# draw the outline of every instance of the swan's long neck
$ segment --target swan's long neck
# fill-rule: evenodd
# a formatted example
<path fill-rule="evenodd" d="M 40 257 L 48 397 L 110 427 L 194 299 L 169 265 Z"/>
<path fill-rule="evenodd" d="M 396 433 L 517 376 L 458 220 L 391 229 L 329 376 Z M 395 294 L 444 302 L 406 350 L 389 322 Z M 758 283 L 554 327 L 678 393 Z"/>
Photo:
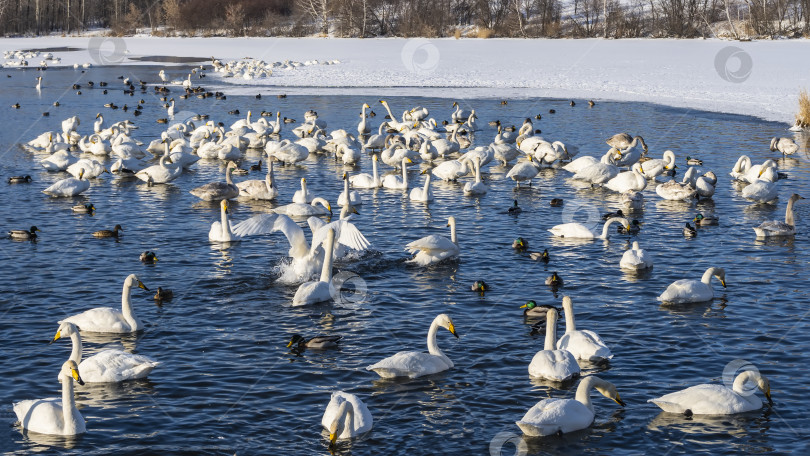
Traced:
<path fill-rule="evenodd" d="M 334 237 L 334 231 L 332 231 L 327 237 L 326 241 L 324 245 L 325 253 L 322 272 L 320 279 L 321 283 L 322 282 L 330 283 L 332 279 L 332 263 L 333 259 Z"/>
<path fill-rule="evenodd" d="M 75 435 L 77 432 L 76 424 L 79 420 L 74 416 L 75 402 L 73 380 L 70 376 L 63 376 L 60 377 L 62 385 L 62 405 L 63 421 L 64 425 L 63 432 L 64 435 Z"/>
<path fill-rule="evenodd" d="M 604 225 L 603 228 L 600 238 L 603 239 L 608 239 L 609 237 L 609 230 L 611 225 L 615 223 L 619 223 L 623 220 L 622 219 L 615 217 L 607 220 Z"/>
<path fill-rule="evenodd" d="M 133 313 L 131 305 L 131 285 L 128 279 L 124 284 L 122 294 L 122 314 L 124 318 L 130 326 L 132 330 L 136 329 L 138 325 Z"/>
<path fill-rule="evenodd" d="M 379 184 L 379 180 L 377 162 L 379 160 L 373 159 L 372 162 L 372 175 L 375 186 Z"/>
<path fill-rule="evenodd" d="M 230 240 L 232 236 L 232 234 L 228 216 L 225 206 L 221 206 L 221 227 L 223 239 Z"/>
<path fill-rule="evenodd" d="M 427 172 L 425 182 L 422 192 L 422 197 L 427 198 L 430 188 L 431 174 Z"/>
<path fill-rule="evenodd" d="M 338 428 L 337 433 L 339 438 L 347 429 L 351 433 L 354 428 L 354 408 L 351 402 L 347 401 L 342 402 L 338 409 L 337 414 Z"/>
<path fill-rule="evenodd" d="M 480 183 L 482 182 L 481 178 L 480 169 L 480 162 L 476 162 L 475 165 L 475 181 L 476 183 Z"/>
<path fill-rule="evenodd" d="M 580 381 L 580 383 L 577 389 L 575 399 L 587 407 L 593 413 L 593 408 L 590 397 L 591 391 L 594 387 L 607 383 L 597 377 L 589 376 Z"/>
<path fill-rule="evenodd" d="M 396 118 L 391 111 L 390 107 L 388 106 L 387 101 L 386 103 L 382 103 L 385 108 L 387 111 L 390 118 L 395 121 Z"/>
<path fill-rule="evenodd" d="M 274 186 L 273 164 L 273 160 L 270 160 L 268 164 L 268 170 L 265 181 L 267 188 L 268 191 L 272 190 Z"/>
<path fill-rule="evenodd" d="M 755 384 L 758 376 L 756 372 L 748 370 L 741 373 L 735 378 L 732 386 L 732 390 L 736 393 L 745 397 L 749 396 L 751 392 L 750 388 L 745 385 L 749 381 Z"/>
<path fill-rule="evenodd" d="M 444 361 L 451 367 L 453 367 L 453 363 L 440 349 L 437 344 L 436 337 L 439 327 L 440 327 L 437 321 L 433 320 L 435 321 L 432 323 L 428 332 L 427 339 L 428 352 L 432 355 L 436 356 L 440 358 Z"/>
<path fill-rule="evenodd" d="M 544 350 L 555 350 L 556 348 L 557 332 L 556 334 L 557 315 L 556 311 L 552 311 L 550 310 L 547 315 L 545 341 Z"/>
<path fill-rule="evenodd" d="M 451 240 L 454 244 L 458 245 L 456 229 L 456 224 L 454 223 L 452 223 L 450 227 L 451 229 Z"/>
<path fill-rule="evenodd" d="M 72 349 L 71 354 L 69 359 L 73 361 L 78 365 L 81 363 L 82 353 L 83 355 L 83 349 L 81 337 L 77 331 L 73 331 L 70 336 L 72 344 Z"/>
<path fill-rule="evenodd" d="M 407 159 L 403 159 L 402 164 L 402 176 L 403 184 L 407 189 L 408 183 L 407 169 L 406 167 L 407 163 Z"/>
<path fill-rule="evenodd" d="M 788 201 L 788 202 L 786 210 L 785 219 L 785 224 L 795 227 L 793 206 L 796 200 L 792 198 Z"/>
<path fill-rule="evenodd" d="M 634 191 L 643 191 L 647 185 L 647 181 L 645 177 L 640 172 L 637 168 L 633 168 L 634 177 L 636 178 L 636 184 L 633 188 Z"/>
<path fill-rule="evenodd" d="M 717 268 L 711 267 L 706 270 L 702 277 L 701 282 L 707 285 L 710 285 L 711 279 L 714 275 L 716 271 Z"/>
<path fill-rule="evenodd" d="M 573 310 L 573 306 L 571 300 L 566 297 L 563 301 L 563 309 L 565 313 L 566 330 L 565 333 L 568 334 L 576 331 L 575 319 Z"/>
<path fill-rule="evenodd" d="M 226 182 L 229 186 L 233 186 L 232 177 L 231 179 L 232 168 L 228 165 L 226 165 L 225 178 Z"/>
<path fill-rule="evenodd" d="M 348 178 L 344 180 L 344 193 L 346 200 L 346 204 L 347 206 L 350 202 L 350 193 L 349 195 L 350 189 L 349 182 Z"/>

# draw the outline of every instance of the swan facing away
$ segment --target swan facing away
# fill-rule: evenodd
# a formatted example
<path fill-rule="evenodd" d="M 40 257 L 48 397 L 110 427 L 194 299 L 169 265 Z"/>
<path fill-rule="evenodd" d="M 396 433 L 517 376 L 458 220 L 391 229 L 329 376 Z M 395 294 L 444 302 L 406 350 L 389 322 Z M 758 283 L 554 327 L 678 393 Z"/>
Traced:
<path fill-rule="evenodd" d="M 321 424 L 329 433 L 330 445 L 334 445 L 338 439 L 349 439 L 363 434 L 371 430 L 373 426 L 373 417 L 365 404 L 355 395 L 340 391 L 333 393 L 324 413 Z"/>
<path fill-rule="evenodd" d="M 458 339 L 452 319 L 446 314 L 440 314 L 433 321 L 430 326 L 427 337 L 428 353 L 409 351 L 403 351 L 367 367 L 367 369 L 375 372 L 384 378 L 401 377 L 407 377 L 414 378 L 444 371 L 454 367 L 453 363 L 439 348 L 436 342 L 436 335 L 439 327 L 445 328 Z"/>
<path fill-rule="evenodd" d="M 584 360 L 592 362 L 599 362 L 610 359 L 614 356 L 598 334 L 589 330 L 577 330 L 574 316 L 572 299 L 568 296 L 564 296 L 562 305 L 565 314 L 566 328 L 565 333 L 557 343 L 557 348 L 569 351 L 577 360 Z"/>
<path fill-rule="evenodd" d="M 431 235 L 412 242 L 406 245 L 406 250 L 410 253 L 417 253 L 414 257 L 406 262 L 425 266 L 440 262 L 446 259 L 458 257 L 460 253 L 456 232 L 456 224 L 455 217 L 451 216 L 448 220 L 447 226 L 451 228 L 451 239 L 438 235 Z"/>
<path fill-rule="evenodd" d="M 542 400 L 528 410 L 521 420 L 515 422 L 526 436 L 545 436 L 568 433 L 590 427 L 594 420 L 595 412 L 590 397 L 591 390 L 595 389 L 607 398 L 611 399 L 621 406 L 625 406 L 619 395 L 615 386 L 611 383 L 594 376 L 589 376 L 581 380 L 577 388 L 575 399 L 559 399 L 553 398 Z"/>
<path fill-rule="evenodd" d="M 794 236 L 796 233 L 793 208 L 795 202 L 801 199 L 805 199 L 797 194 L 793 194 L 788 201 L 784 223 L 777 220 L 767 221 L 758 226 L 753 228 L 756 232 L 757 238 L 779 237 Z"/>
<path fill-rule="evenodd" d="M 593 232 L 583 224 L 575 222 L 557 225 L 548 230 L 555 236 L 574 239 L 600 239 L 607 240 L 610 234 L 609 229 L 613 223 L 620 223 L 626 230 L 630 231 L 630 225 L 628 220 L 623 217 L 612 217 L 607 220 L 604 225 L 601 234 L 597 234 Z"/>
<path fill-rule="evenodd" d="M 302 283 L 297 290 L 292 303 L 293 306 L 299 306 L 313 304 L 321 302 L 331 301 L 335 295 L 335 290 L 332 281 L 332 269 L 333 253 L 335 241 L 335 231 L 331 228 L 327 228 L 326 236 L 326 240 L 324 244 L 324 257 L 320 279 L 319 281 L 313 281 Z"/>
<path fill-rule="evenodd" d="M 72 342 L 72 351 L 69 359 L 77 363 L 83 379 L 86 383 L 99 383 L 120 382 L 135 379 L 145 378 L 159 363 L 146 356 L 129 353 L 118 349 L 107 349 L 87 358 L 82 361 L 83 347 L 79 330 L 72 322 L 62 322 L 52 342 L 66 336 L 70 337 Z"/>
<path fill-rule="evenodd" d="M 702 415 L 727 415 L 757 410 L 761 408 L 764 403 L 754 393 L 756 388 L 763 392 L 771 406 L 773 403 L 770 392 L 770 385 L 768 379 L 757 371 L 747 370 L 737 375 L 731 389 L 724 385 L 708 384 L 702 384 L 694 386 L 656 398 L 647 400 L 661 408 L 664 412 Z"/>
<path fill-rule="evenodd" d="M 546 332 L 544 350 L 538 351 L 534 356 L 528 368 L 529 374 L 534 377 L 537 377 L 559 382 L 567 381 L 580 375 L 580 368 L 575 358 L 571 352 L 564 350 L 556 349 L 556 327 L 558 316 L 558 312 L 554 307 L 547 310 L 546 321 Z"/>
<path fill-rule="evenodd" d="M 73 435 L 86 433 L 85 421 L 75 404 L 73 380 L 80 385 L 84 384 L 75 361 L 69 360 L 63 364 L 59 374 L 59 380 L 62 385 L 62 399 L 55 398 L 24 400 L 13 404 L 13 409 L 22 427 L 26 430 L 43 434 L 58 435 Z"/>
<path fill-rule="evenodd" d="M 711 277 L 717 277 L 723 287 L 726 288 L 725 277 L 725 271 L 721 268 L 712 267 L 707 269 L 703 275 L 701 280 L 689 279 L 681 279 L 676 281 L 669 285 L 665 291 L 656 299 L 661 302 L 677 304 L 703 302 L 709 301 L 714 298 L 714 294 L 711 284 Z"/>
<path fill-rule="evenodd" d="M 150 291 L 138 278 L 135 274 L 130 274 L 125 280 L 123 287 L 122 298 L 122 308 L 120 312 L 110 307 L 101 307 L 91 309 L 76 315 L 71 316 L 59 322 L 61 324 L 65 322 L 69 322 L 74 324 L 79 327 L 81 331 L 108 333 L 129 333 L 142 330 L 144 327 L 143 323 L 134 315 L 131 304 L 131 288 L 136 285 L 140 288 Z"/>
<path fill-rule="evenodd" d="M 653 267 L 653 261 L 650 255 L 644 250 L 640 248 L 638 241 L 634 241 L 631 249 L 625 251 L 620 262 L 620 268 L 623 269 L 633 271 L 642 271 Z"/>

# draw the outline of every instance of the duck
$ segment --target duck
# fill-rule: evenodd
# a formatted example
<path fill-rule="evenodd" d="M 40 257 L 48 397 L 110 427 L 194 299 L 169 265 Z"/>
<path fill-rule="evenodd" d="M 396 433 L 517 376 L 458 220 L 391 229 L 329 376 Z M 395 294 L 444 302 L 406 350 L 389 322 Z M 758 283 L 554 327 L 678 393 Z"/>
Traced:
<path fill-rule="evenodd" d="M 341 391 L 333 392 L 322 418 L 321 425 L 329 434 L 330 448 L 334 448 L 338 439 L 350 439 L 364 434 L 370 431 L 373 426 L 373 418 L 367 406 L 355 395 Z"/>
<path fill-rule="evenodd" d="M 621 225 L 617 227 L 617 232 L 620 234 L 628 234 L 633 235 L 638 234 L 641 230 L 641 223 L 638 219 L 633 219 L 630 223 L 629 229 Z"/>
<path fill-rule="evenodd" d="M 548 249 L 544 249 L 543 252 L 531 252 L 529 255 L 532 260 L 541 261 L 545 263 L 548 263 L 550 259 Z"/>
<path fill-rule="evenodd" d="M 238 197 L 240 192 L 238 187 L 232 182 L 231 175 L 232 171 L 238 167 L 233 161 L 227 163 L 225 170 L 225 182 L 214 182 L 192 189 L 189 193 L 205 201 L 211 201 L 225 199 L 229 199 Z"/>
<path fill-rule="evenodd" d="M 489 285 L 482 280 L 477 280 L 479 281 L 475 281 L 471 287 L 471 291 L 473 291 L 478 292 L 482 294 L 490 289 Z"/>
<path fill-rule="evenodd" d="M 763 402 L 754 393 L 752 385 L 763 392 L 769 404 L 773 405 L 770 389 L 770 384 L 767 378 L 756 370 L 745 370 L 735 377 L 731 388 L 725 385 L 709 384 L 700 384 L 656 398 L 646 401 L 657 405 L 665 412 L 683 414 L 687 416 L 698 415 L 730 415 L 758 410 L 762 408 Z"/>
<path fill-rule="evenodd" d="M 688 156 L 686 158 L 686 162 L 688 166 L 701 166 L 703 165 L 703 161 L 699 159 Z"/>
<path fill-rule="evenodd" d="M 120 234 L 120 231 L 123 231 L 123 229 L 120 225 L 116 225 L 112 230 L 99 230 L 92 233 L 93 236 L 99 238 L 110 238 L 108 237 L 118 238 Z"/>
<path fill-rule="evenodd" d="M 93 204 L 82 204 L 78 205 L 74 205 L 71 210 L 75 213 L 84 213 L 91 214 L 96 210 Z"/>
<path fill-rule="evenodd" d="M 805 199 L 797 194 L 793 194 L 788 201 L 784 223 L 777 220 L 767 221 L 758 226 L 753 228 L 758 239 L 765 238 L 794 236 L 796 233 L 793 208 L 795 203 L 799 200 Z"/>
<path fill-rule="evenodd" d="M 150 291 L 135 274 L 130 274 L 124 281 L 122 296 L 122 306 L 121 311 L 108 307 L 94 308 L 61 320 L 59 324 L 70 322 L 79 327 L 81 331 L 123 334 L 137 332 L 144 329 L 144 325 L 134 314 L 131 304 L 131 290 L 133 286 Z"/>
<path fill-rule="evenodd" d="M 683 230 L 683 235 L 688 238 L 697 236 L 697 230 L 687 222 L 684 227 Z"/>
<path fill-rule="evenodd" d="M 521 237 L 519 237 L 514 240 L 512 244 L 512 248 L 516 250 L 522 251 L 528 248 L 528 242 L 524 239 Z"/>
<path fill-rule="evenodd" d="M 165 289 L 161 287 L 158 287 L 154 296 L 154 301 L 169 301 L 173 299 L 173 291 L 169 289 Z"/>
<path fill-rule="evenodd" d="M 512 215 L 516 215 L 522 212 L 522 208 L 518 207 L 518 202 L 515 198 L 515 200 L 513 200 L 513 205 L 507 209 L 507 213 Z"/>
<path fill-rule="evenodd" d="M 695 226 L 701 226 L 719 225 L 719 217 L 714 215 L 698 213 L 694 218 L 693 221 L 695 224 Z"/>
<path fill-rule="evenodd" d="M 414 378 L 437 373 L 453 368 L 454 364 L 439 348 L 436 342 L 436 336 L 439 328 L 446 328 L 454 337 L 459 338 L 452 320 L 448 314 L 439 314 L 433 321 L 430 326 L 427 337 L 428 353 L 409 351 L 402 351 L 365 368 L 374 372 L 384 378 L 405 377 Z"/>
<path fill-rule="evenodd" d="M 550 201 L 550 206 L 553 207 L 562 207 L 564 203 L 564 200 L 560 198 L 555 198 L 551 200 Z"/>
<path fill-rule="evenodd" d="M 619 209 L 614 212 L 610 212 L 602 215 L 602 220 L 608 220 L 611 218 L 617 217 L 621 218 L 626 217 L 621 209 Z"/>
<path fill-rule="evenodd" d="M 29 230 L 11 230 L 8 232 L 9 236 L 13 239 L 22 240 L 37 240 L 37 232 L 42 232 L 35 226 L 31 226 Z"/>
<path fill-rule="evenodd" d="M 527 318 L 541 318 L 545 319 L 548 315 L 548 310 L 557 308 L 550 305 L 539 305 L 533 300 L 529 300 L 524 304 L 519 307 L 525 309 L 523 312 L 523 316 Z"/>
<path fill-rule="evenodd" d="M 515 422 L 526 436 L 535 437 L 565 434 L 590 427 L 594 421 L 595 413 L 590 397 L 591 390 L 595 389 L 624 408 L 625 404 L 621 399 L 616 387 L 611 383 L 594 376 L 589 376 L 582 379 L 577 388 L 575 399 L 561 399 L 551 398 L 542 400 L 529 409 L 520 421 Z"/>
<path fill-rule="evenodd" d="M 76 325 L 70 322 L 62 322 L 51 343 L 56 341 L 63 337 L 70 337 L 72 342 L 72 351 L 69 359 L 77 364 L 85 383 L 116 383 L 130 380 L 146 378 L 160 363 L 147 356 L 129 353 L 119 349 L 106 349 L 82 360 L 83 347 L 79 329 Z"/>
<path fill-rule="evenodd" d="M 342 336 L 338 335 L 324 336 L 320 335 L 307 339 L 298 334 L 294 334 L 291 338 L 287 345 L 287 348 L 292 348 L 294 351 L 303 352 L 308 348 L 313 349 L 320 349 L 337 348 Z"/>
<path fill-rule="evenodd" d="M 546 278 L 545 283 L 547 285 L 554 287 L 554 288 L 563 286 L 564 284 L 563 280 L 559 276 L 556 271 L 551 274 L 553 275 Z"/>
<path fill-rule="evenodd" d="M 623 217 L 612 217 L 607 220 L 604 225 L 601 234 L 594 233 L 589 228 L 582 224 L 575 222 L 557 225 L 548 230 L 555 236 L 572 239 L 599 239 L 608 240 L 610 234 L 609 229 L 612 224 L 619 223 L 629 230 L 630 226 L 628 220 Z"/>
<path fill-rule="evenodd" d="M 30 175 L 26 175 L 24 176 L 13 176 L 8 178 L 8 183 L 11 184 L 29 183 L 33 181 Z"/>
<path fill-rule="evenodd" d="M 631 248 L 625 251 L 620 261 L 620 268 L 626 270 L 637 272 L 647 270 L 653 267 L 653 261 L 650 255 L 645 250 L 641 249 L 638 241 L 634 241 Z"/>
<path fill-rule="evenodd" d="M 725 274 L 724 268 L 710 267 L 705 272 L 700 280 L 692 279 L 681 279 L 676 281 L 669 285 L 665 291 L 656 300 L 665 303 L 679 304 L 703 302 L 709 301 L 714 298 L 714 292 L 711 286 L 711 278 L 715 276 L 726 289 Z"/>
<path fill-rule="evenodd" d="M 56 182 L 44 190 L 42 192 L 54 197 L 69 197 L 76 196 L 84 192 L 90 188 L 90 184 L 89 181 L 83 179 L 84 173 L 84 169 L 81 169 L 78 179 L 72 177 L 63 179 Z"/>
<path fill-rule="evenodd" d="M 145 251 L 141 253 L 139 257 L 140 261 L 147 264 L 151 264 L 158 261 L 158 257 L 157 256 L 154 252 L 150 251 Z"/>
<path fill-rule="evenodd" d="M 420 266 L 426 266 L 440 262 L 448 259 L 457 258 L 460 254 L 460 249 L 458 243 L 456 232 L 456 222 L 455 217 L 449 216 L 447 225 L 451 230 L 451 239 L 438 235 L 433 235 L 427 236 L 407 244 L 405 250 L 411 253 L 415 253 L 415 256 L 406 262 L 416 264 Z"/>
<path fill-rule="evenodd" d="M 580 367 L 572 353 L 563 349 L 556 349 L 557 334 L 556 329 L 558 317 L 557 309 L 551 308 L 547 310 L 546 323 L 546 331 L 544 349 L 536 353 L 533 357 L 528 367 L 528 371 L 530 376 L 558 382 L 564 382 L 580 376 Z"/>
<path fill-rule="evenodd" d="M 602 362 L 610 359 L 614 356 L 611 351 L 597 333 L 589 330 L 577 330 L 574 316 L 572 299 L 568 296 L 564 296 L 562 304 L 565 315 L 566 327 L 565 333 L 557 343 L 557 349 L 565 349 L 571 352 L 577 360 L 583 360 L 591 362 Z"/>
<path fill-rule="evenodd" d="M 82 434 L 86 432 L 86 425 L 83 417 L 76 406 L 73 381 L 81 385 L 85 384 L 79 373 L 79 368 L 75 361 L 69 360 L 62 364 L 59 374 L 58 379 L 62 387 L 62 400 L 56 398 L 25 400 L 13 404 L 13 409 L 22 428 L 35 433 L 66 436 Z"/>

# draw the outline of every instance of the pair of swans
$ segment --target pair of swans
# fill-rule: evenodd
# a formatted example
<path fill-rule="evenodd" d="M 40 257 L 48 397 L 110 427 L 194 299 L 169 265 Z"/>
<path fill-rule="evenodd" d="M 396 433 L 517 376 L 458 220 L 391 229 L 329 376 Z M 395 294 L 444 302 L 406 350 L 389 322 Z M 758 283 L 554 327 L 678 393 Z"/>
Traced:
<path fill-rule="evenodd" d="M 783 237 L 794 236 L 796 232 L 793 207 L 798 200 L 805 199 L 797 194 L 793 194 L 790 198 L 787 205 L 784 223 L 777 220 L 767 221 L 758 226 L 753 228 L 756 233 L 757 238 L 762 238 Z"/>
<path fill-rule="evenodd" d="M 403 351 L 367 367 L 367 369 L 375 372 L 383 378 L 405 377 L 414 378 L 445 371 L 454 367 L 453 363 L 439 348 L 436 341 L 437 332 L 440 327 L 446 329 L 457 338 L 459 337 L 455 329 L 454 323 L 448 314 L 439 314 L 433 321 L 430 326 L 427 337 L 428 353 L 409 351 Z"/>
<path fill-rule="evenodd" d="M 610 226 L 615 223 L 620 223 L 626 230 L 630 231 L 630 225 L 628 220 L 623 217 L 611 217 L 604 224 L 601 234 L 594 233 L 591 229 L 580 223 L 575 222 L 557 225 L 548 230 L 555 236 L 562 237 L 568 239 L 581 239 L 585 240 L 594 239 L 599 239 L 608 240 L 610 235 Z"/>
<path fill-rule="evenodd" d="M 83 179 L 84 173 L 84 169 L 82 168 L 79 173 L 79 178 L 74 178 L 72 177 L 59 180 L 44 190 L 42 192 L 54 197 L 70 197 L 79 195 L 90 188 L 90 184 L 88 180 Z"/>
<path fill-rule="evenodd" d="M 706 384 L 701 384 L 646 401 L 659 406 L 664 412 L 690 415 L 728 415 L 752 411 L 760 409 L 763 404 L 761 400 L 748 385 L 752 384 L 762 391 L 771 405 L 773 404 L 770 392 L 770 384 L 767 378 L 758 372 L 751 370 L 745 370 L 736 376 L 730 389 L 726 385 Z"/>
<path fill-rule="evenodd" d="M 144 325 L 133 312 L 131 302 L 131 290 L 134 286 L 149 291 L 147 287 L 141 282 L 135 274 L 130 274 L 124 281 L 122 296 L 122 306 L 121 311 L 108 307 L 93 308 L 79 314 L 63 319 L 58 323 L 70 322 L 85 331 L 93 332 L 125 334 L 139 331 L 143 329 Z"/>
<path fill-rule="evenodd" d="M 580 368 L 575 357 L 572 353 L 564 349 L 557 349 L 557 335 L 556 328 L 558 316 L 558 311 L 554 308 L 549 308 L 546 313 L 546 331 L 544 349 L 535 354 L 528 368 L 528 372 L 532 377 L 536 377 L 558 382 L 564 382 L 580 375 Z M 527 311 L 531 310 L 527 305 Z"/>
<path fill-rule="evenodd" d="M 334 446 L 337 440 L 342 439 L 349 439 L 363 434 L 371 430 L 373 426 L 373 418 L 367 406 L 355 395 L 341 391 L 332 393 L 330 401 L 327 406 L 322 418 L 321 425 L 329 434 L 330 446 Z"/>
<path fill-rule="evenodd" d="M 749 177 L 751 183 L 742 190 L 741 195 L 748 200 L 760 203 L 768 203 L 778 198 L 778 175 L 775 167 L 762 167 L 758 173 L 756 178 Z"/>
<path fill-rule="evenodd" d="M 458 257 L 460 253 L 456 231 L 456 222 L 455 217 L 451 216 L 448 220 L 447 226 L 451 229 L 451 239 L 438 235 L 432 235 L 413 241 L 406 245 L 406 250 L 410 253 L 415 253 L 414 257 L 406 262 L 410 263 L 414 263 L 420 266 L 426 266 L 440 262 L 449 259 Z"/>
<path fill-rule="evenodd" d="M 225 168 L 225 182 L 212 182 L 190 190 L 191 194 L 205 201 L 210 201 L 235 198 L 239 196 L 240 192 L 239 188 L 233 183 L 231 176 L 233 170 L 238 167 L 234 162 L 228 162 Z"/>
<path fill-rule="evenodd" d="M 572 170 L 576 170 L 573 179 L 586 181 L 596 185 L 603 184 L 609 181 L 618 175 L 619 171 L 618 166 L 616 166 L 616 157 L 619 152 L 617 149 L 610 149 L 597 163 L 591 156 L 589 161 L 586 159 L 590 157 L 581 157 L 568 165 L 563 169 Z"/>
<path fill-rule="evenodd" d="M 660 302 L 678 304 L 704 302 L 714 299 L 714 293 L 711 284 L 712 277 L 716 277 L 724 288 L 726 287 L 724 268 L 710 267 L 705 272 L 700 280 L 690 279 L 681 279 L 676 281 L 669 285 L 665 291 L 657 298 Z"/>

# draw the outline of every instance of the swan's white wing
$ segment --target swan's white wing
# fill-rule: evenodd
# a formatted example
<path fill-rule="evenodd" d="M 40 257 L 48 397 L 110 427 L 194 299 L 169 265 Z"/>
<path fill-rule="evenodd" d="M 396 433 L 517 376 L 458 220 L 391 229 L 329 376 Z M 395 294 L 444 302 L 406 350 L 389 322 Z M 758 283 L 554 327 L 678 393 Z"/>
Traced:
<path fill-rule="evenodd" d="M 574 356 L 566 350 L 542 350 L 535 354 L 528 368 L 530 376 L 538 377 L 560 382 L 570 379 L 580 374 L 580 368 Z"/>
<path fill-rule="evenodd" d="M 118 349 L 106 349 L 82 361 L 79 366 L 82 378 L 86 382 L 119 382 L 127 380 L 145 378 L 159 363 L 146 356 L 128 353 Z"/>
<path fill-rule="evenodd" d="M 259 214 L 236 224 L 231 226 L 232 232 L 236 235 L 241 237 L 246 236 L 264 234 L 274 231 L 274 226 L 277 219 L 281 216 L 278 214 Z"/>
<path fill-rule="evenodd" d="M 451 240 L 443 236 L 437 235 L 430 235 L 412 242 L 406 245 L 406 250 L 412 253 L 418 251 L 446 251 L 455 249 L 458 247 Z"/>
<path fill-rule="evenodd" d="M 321 219 L 317 217 L 311 217 L 307 219 L 307 222 L 309 226 L 312 233 L 316 233 L 319 229 L 326 225 L 326 222 L 325 222 Z"/>
<path fill-rule="evenodd" d="M 571 352 L 576 359 L 586 360 L 593 362 L 597 362 L 604 359 L 610 359 L 614 356 L 599 335 L 589 330 L 576 330 L 564 334 L 557 343 L 557 348 Z"/>
<path fill-rule="evenodd" d="M 662 302 L 680 303 L 703 302 L 713 299 L 713 291 L 710 286 L 703 283 L 699 280 L 691 279 L 681 279 L 670 284 L 664 292 L 657 299 Z"/>
<path fill-rule="evenodd" d="M 545 399 L 529 409 L 522 419 L 516 423 L 527 436 L 541 436 L 552 435 L 558 432 L 566 433 L 587 428 L 593 422 L 594 413 L 583 404 L 573 399 Z"/>
<path fill-rule="evenodd" d="M 337 242 L 355 250 L 366 250 L 371 244 L 359 230 L 355 225 L 345 220 L 341 220 L 325 224 L 314 233 L 313 232 L 312 248 L 315 248 L 324 242 L 326 239 L 328 228 L 332 228 L 335 232 Z"/>
<path fill-rule="evenodd" d="M 372 370 L 385 378 L 406 376 L 412 378 L 441 372 L 450 368 L 442 359 L 437 356 L 428 353 L 418 352 L 410 352 L 404 351 L 382 360 L 366 368 Z"/>

